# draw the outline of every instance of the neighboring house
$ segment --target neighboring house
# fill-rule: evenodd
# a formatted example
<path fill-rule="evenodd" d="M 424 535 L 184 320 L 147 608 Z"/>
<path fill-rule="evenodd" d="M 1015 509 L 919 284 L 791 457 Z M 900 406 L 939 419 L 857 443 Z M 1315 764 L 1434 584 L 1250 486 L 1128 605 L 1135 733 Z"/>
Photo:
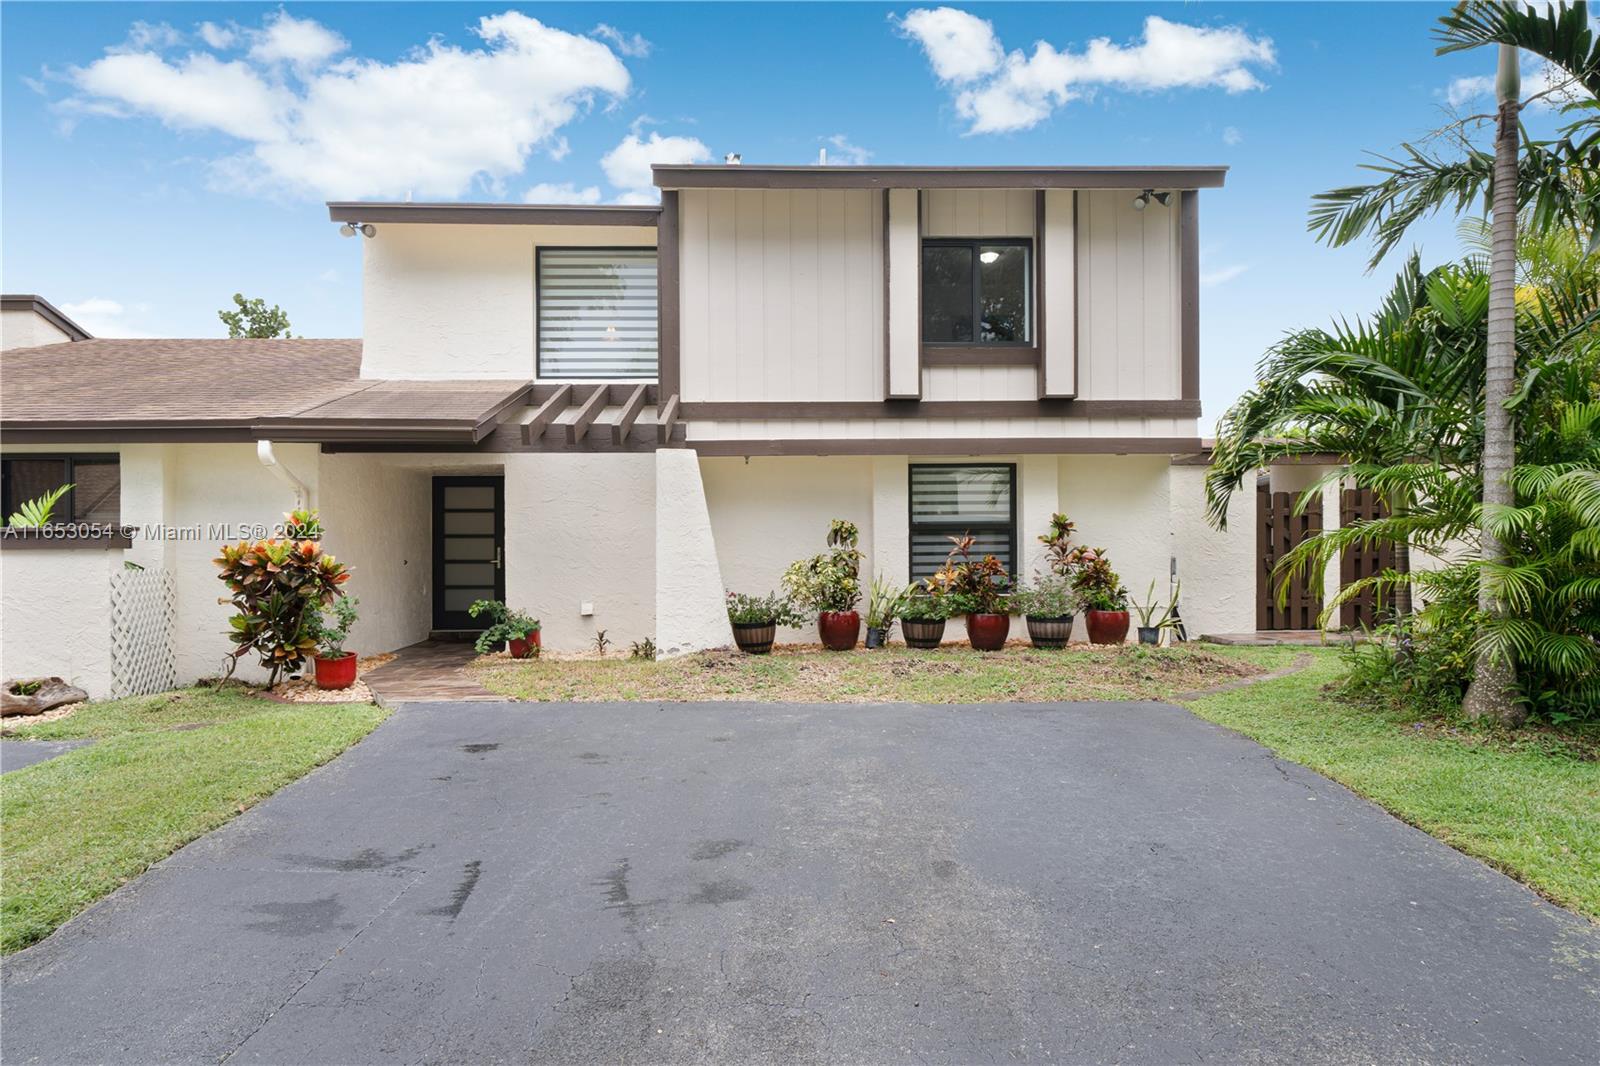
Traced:
<path fill-rule="evenodd" d="M 77 671 L 93 691 L 116 690 L 120 640 L 105 641 L 125 560 L 162 576 L 169 634 L 177 680 L 217 673 L 227 644 L 213 559 L 220 526 L 270 525 L 299 500 L 322 509 L 329 549 L 352 566 L 363 613 L 354 645 L 371 653 L 473 625 L 464 610 L 475 598 L 500 597 L 543 618 L 546 647 L 582 649 L 602 627 L 616 646 L 651 637 L 665 654 L 730 643 L 723 590 L 772 590 L 789 561 L 819 551 L 832 517 L 860 526 L 866 577 L 922 578 L 945 557 L 947 534 L 968 531 L 1023 578 L 1040 566 L 1037 538 L 1057 510 L 1077 521 L 1082 541 L 1106 548 L 1134 594 L 1183 579 L 1182 609 L 1191 634 L 1256 629 L 1258 549 L 1255 516 L 1243 506 L 1225 534 L 1205 524 L 1200 439 L 1198 233 L 1200 190 L 1222 187 L 1225 167 L 870 168 L 658 165 L 659 207 L 330 203 L 330 220 L 365 237 L 363 340 L 87 340 L 6 351 L 0 412 L 7 504 L 65 479 L 77 482 L 69 518 L 132 527 L 51 551 L 9 545 L 4 553 L 4 673 Z"/>
<path fill-rule="evenodd" d="M 47 345 L 70 341 L 90 340 L 90 334 L 43 297 L 29 294 L 0 295 L 0 350 Z"/>

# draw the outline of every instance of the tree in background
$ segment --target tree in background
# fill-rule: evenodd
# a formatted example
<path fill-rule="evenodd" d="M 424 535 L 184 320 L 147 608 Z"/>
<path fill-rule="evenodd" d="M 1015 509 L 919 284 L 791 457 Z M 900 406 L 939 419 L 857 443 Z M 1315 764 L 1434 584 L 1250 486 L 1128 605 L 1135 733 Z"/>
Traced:
<path fill-rule="evenodd" d="M 290 337 L 290 323 L 286 313 L 277 304 L 268 309 L 263 299 L 248 299 L 237 293 L 232 297 L 236 310 L 219 310 L 218 316 L 228 328 L 230 339 Z"/>

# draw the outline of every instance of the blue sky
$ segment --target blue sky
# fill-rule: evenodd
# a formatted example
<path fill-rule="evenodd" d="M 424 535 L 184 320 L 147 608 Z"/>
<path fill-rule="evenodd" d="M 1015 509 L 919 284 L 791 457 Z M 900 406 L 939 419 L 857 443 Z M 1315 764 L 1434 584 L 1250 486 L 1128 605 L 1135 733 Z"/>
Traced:
<path fill-rule="evenodd" d="M 812 163 L 823 146 L 834 160 L 894 164 L 1229 164 L 1227 188 L 1202 193 L 1202 380 L 1207 424 L 1248 384 L 1255 361 L 1284 330 L 1371 308 L 1391 271 L 1365 274 L 1366 248 L 1333 251 L 1312 243 L 1303 223 L 1312 193 L 1356 180 L 1363 150 L 1384 150 L 1442 125 L 1449 96 L 1471 110 L 1474 79 L 1493 73 L 1492 53 L 1434 57 L 1430 31 L 1444 4 L 963 4 L 944 12 L 878 4 L 28 4 L 0 6 L 0 229 L 0 287 L 45 295 L 106 335 L 213 336 L 223 332 L 215 314 L 237 290 L 283 305 L 299 335 L 352 337 L 360 333 L 359 242 L 339 238 L 320 202 L 335 197 L 516 200 L 557 197 L 603 202 L 651 195 L 639 177 L 645 164 L 741 152 L 746 163 Z M 1426 262 L 1454 254 L 1453 225 L 1442 220 L 1417 231 Z"/>

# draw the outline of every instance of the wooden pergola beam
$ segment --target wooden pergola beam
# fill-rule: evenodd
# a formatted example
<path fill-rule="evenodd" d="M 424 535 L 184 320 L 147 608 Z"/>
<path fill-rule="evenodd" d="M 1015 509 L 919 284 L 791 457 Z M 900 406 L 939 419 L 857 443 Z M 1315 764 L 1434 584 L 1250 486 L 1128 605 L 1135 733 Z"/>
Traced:
<path fill-rule="evenodd" d="M 657 439 L 659 444 L 665 444 L 670 441 L 673 428 L 677 422 L 680 403 L 679 394 L 674 392 L 658 410 L 657 417 Z"/>
<path fill-rule="evenodd" d="M 587 399 L 578 410 L 572 422 L 567 424 L 568 444 L 576 444 L 582 441 L 587 434 L 589 429 L 608 402 L 609 390 L 607 386 L 601 385 L 594 387 Z"/>
<path fill-rule="evenodd" d="M 647 391 L 647 386 L 642 384 L 635 387 L 623 402 L 621 409 L 616 420 L 611 426 L 613 443 L 620 445 L 626 441 L 630 430 L 638 418 L 645 404 Z"/>
<path fill-rule="evenodd" d="M 537 440 L 560 413 L 570 405 L 573 395 L 572 384 L 563 384 L 536 410 L 532 418 L 523 424 L 523 441 L 530 444 Z"/>

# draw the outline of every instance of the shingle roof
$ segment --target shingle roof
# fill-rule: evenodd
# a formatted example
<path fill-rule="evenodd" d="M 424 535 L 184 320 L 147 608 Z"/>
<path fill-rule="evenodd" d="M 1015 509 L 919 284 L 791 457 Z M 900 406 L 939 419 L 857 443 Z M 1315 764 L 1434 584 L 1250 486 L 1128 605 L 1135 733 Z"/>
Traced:
<path fill-rule="evenodd" d="M 0 432 L 6 440 L 246 440 L 267 437 L 279 440 L 373 440 L 477 442 L 527 394 L 527 381 L 400 381 L 360 379 L 362 341 L 346 339 L 101 339 L 0 352 Z"/>

